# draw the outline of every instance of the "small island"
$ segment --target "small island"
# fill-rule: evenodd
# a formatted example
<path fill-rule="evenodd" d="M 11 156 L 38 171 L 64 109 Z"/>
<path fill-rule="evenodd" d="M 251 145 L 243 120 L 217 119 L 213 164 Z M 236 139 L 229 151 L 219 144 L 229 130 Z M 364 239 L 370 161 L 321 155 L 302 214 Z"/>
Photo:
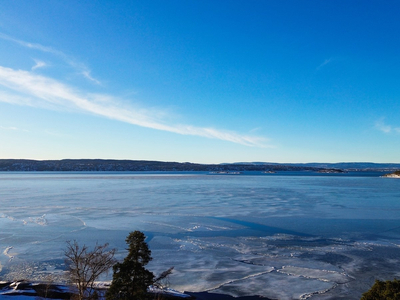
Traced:
<path fill-rule="evenodd" d="M 382 176 L 382 177 L 391 178 L 400 178 L 400 170 L 396 171 L 395 172 L 383 175 Z"/>

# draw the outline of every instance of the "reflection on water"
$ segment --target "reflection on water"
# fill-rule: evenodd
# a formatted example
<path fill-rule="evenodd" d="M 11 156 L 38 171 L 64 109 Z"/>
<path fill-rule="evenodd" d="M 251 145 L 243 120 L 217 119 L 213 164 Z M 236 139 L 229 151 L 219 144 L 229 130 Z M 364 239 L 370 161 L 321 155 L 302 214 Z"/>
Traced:
<path fill-rule="evenodd" d="M 400 256 L 400 181 L 375 177 L 337 176 L 292 176 L 277 174 L 262 176 L 221 176 L 202 174 L 182 174 L 34 173 L 0 173 L 0 247 L 1 279 L 43 278 L 49 273 L 61 276 L 63 267 L 63 252 L 65 241 L 75 239 L 88 245 L 108 242 L 119 249 L 119 259 L 125 256 L 125 237 L 132 229 L 145 231 L 154 259 L 148 268 L 157 273 L 174 265 L 175 271 L 170 281 L 173 288 L 192 291 L 210 291 L 238 296 L 258 294 L 277 299 L 356 299 L 373 284 L 375 279 L 391 279 L 399 276 Z"/>

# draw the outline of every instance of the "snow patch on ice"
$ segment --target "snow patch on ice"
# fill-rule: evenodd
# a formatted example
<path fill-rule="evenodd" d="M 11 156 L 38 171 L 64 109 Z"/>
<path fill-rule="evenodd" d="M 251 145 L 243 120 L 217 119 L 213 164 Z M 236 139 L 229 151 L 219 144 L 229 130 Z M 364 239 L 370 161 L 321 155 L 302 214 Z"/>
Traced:
<path fill-rule="evenodd" d="M 156 294 L 161 294 L 168 295 L 176 297 L 186 298 L 190 298 L 191 296 L 180 292 L 176 290 L 169 288 L 160 289 L 160 288 L 154 286 L 150 286 L 148 289 L 149 292 Z"/>
<path fill-rule="evenodd" d="M 7 215 L 3 213 L 3 214 L 0 215 L 0 218 L 5 218 L 10 220 L 15 221 L 15 218 L 11 216 Z"/>
<path fill-rule="evenodd" d="M 39 225 L 44 226 L 48 225 L 48 222 L 46 218 L 46 214 L 41 215 L 43 216 L 37 217 L 31 217 L 29 218 L 29 222 L 34 223 Z"/>
<path fill-rule="evenodd" d="M 9 262 L 10 261 L 14 258 L 14 255 L 12 255 L 9 253 L 10 251 L 13 247 L 11 246 L 7 247 L 3 252 L 3 254 L 9 258 Z"/>

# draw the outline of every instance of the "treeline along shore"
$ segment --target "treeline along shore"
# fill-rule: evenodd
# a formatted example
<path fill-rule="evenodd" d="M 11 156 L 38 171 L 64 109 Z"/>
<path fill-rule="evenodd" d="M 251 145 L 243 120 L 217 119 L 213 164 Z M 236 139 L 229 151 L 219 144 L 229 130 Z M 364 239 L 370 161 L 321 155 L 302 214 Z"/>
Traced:
<path fill-rule="evenodd" d="M 275 164 L 201 164 L 185 162 L 186 163 L 173 162 L 130 160 L 94 159 L 74 159 L 52 160 L 40 160 L 14 159 L 2 159 L 0 162 L 0 171 L 205 171 L 212 172 L 235 171 L 266 171 L 270 170 L 277 171 L 283 170 L 290 171 L 300 171 L 304 170 L 317 171 L 321 168 L 311 167 L 294 166 Z"/>
<path fill-rule="evenodd" d="M 261 162 L 243 163 L 211 164 L 202 164 L 186 162 L 182 163 L 178 162 L 149 161 L 141 160 L 125 160 L 103 159 L 73 159 L 51 160 L 8 159 L 0 159 L 0 171 L 103 171 L 193 171 L 216 172 L 267 171 L 315 171 L 317 172 L 322 170 L 335 172 L 356 171 L 392 171 L 400 169 L 400 164 L 353 163 L 314 163 L 292 164 L 268 163 Z"/>

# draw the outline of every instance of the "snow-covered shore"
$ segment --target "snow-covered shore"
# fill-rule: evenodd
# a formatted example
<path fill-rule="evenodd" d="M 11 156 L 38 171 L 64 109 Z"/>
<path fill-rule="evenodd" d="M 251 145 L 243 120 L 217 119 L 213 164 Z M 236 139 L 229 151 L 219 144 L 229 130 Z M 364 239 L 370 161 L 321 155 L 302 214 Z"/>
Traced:
<path fill-rule="evenodd" d="M 52 299 L 56 300 L 63 299 L 70 299 L 72 294 L 73 288 L 66 285 L 50 283 L 42 283 L 26 281 L 9 282 L 5 281 L 0 282 L 0 299 L 29 300 L 41 298 L 46 299 Z M 169 288 L 163 289 L 159 289 L 155 287 L 151 287 L 148 291 L 153 294 L 162 295 L 166 298 L 171 299 L 195 299 L 189 295 Z M 102 282 L 96 285 L 100 295 L 105 293 L 108 285 Z"/>
<path fill-rule="evenodd" d="M 380 177 L 391 178 L 400 178 L 400 175 L 398 174 L 393 173 L 391 174 L 386 174 Z"/>
<path fill-rule="evenodd" d="M 42 299 L 63 300 L 71 298 L 71 288 L 67 286 L 63 285 L 44 283 L 38 283 L 26 281 L 20 281 L 12 282 L 0 281 L 0 299 L 3 300 L 9 299 L 16 300 L 31 300 Z M 262 299 L 269 300 L 271 299 L 259 296 L 235 297 L 227 295 L 204 292 L 190 293 L 182 293 L 172 289 L 168 288 L 160 290 L 154 287 L 149 289 L 149 292 L 156 295 L 162 295 L 163 299 L 177 300 L 181 299 L 196 300 L 232 300 L 253 300 Z M 104 294 L 106 287 L 108 286 L 100 283 L 98 286 L 98 290 L 103 292 L 99 294 Z"/>

